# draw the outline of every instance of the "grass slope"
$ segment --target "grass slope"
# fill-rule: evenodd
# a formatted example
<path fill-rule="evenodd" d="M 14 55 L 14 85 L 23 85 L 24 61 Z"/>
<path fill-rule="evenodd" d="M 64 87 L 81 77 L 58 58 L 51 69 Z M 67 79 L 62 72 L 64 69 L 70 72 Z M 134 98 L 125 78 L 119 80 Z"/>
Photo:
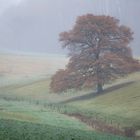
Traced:
<path fill-rule="evenodd" d="M 140 129 L 140 101 L 140 81 L 135 83 L 134 83 L 126 87 L 124 87 L 97 97 L 86 100 L 79 100 L 68 104 L 74 107 L 80 108 L 80 111 L 81 109 L 83 113 L 85 109 L 85 114 L 90 116 L 94 115 L 98 115 L 95 117 L 99 117 L 104 118 L 108 120 L 120 123 L 123 126 L 138 126 L 138 124 Z M 87 113 L 88 112 L 90 113 Z"/>
<path fill-rule="evenodd" d="M 86 98 L 93 91 L 88 89 L 81 91 L 77 91 L 71 90 L 66 93 L 58 94 L 50 93 L 49 89 L 49 85 L 50 81 L 49 76 L 52 66 L 48 65 L 49 67 L 48 73 L 44 71 L 48 68 L 43 66 L 48 64 L 44 58 L 36 62 L 37 58 L 25 57 L 24 59 L 19 56 L 13 57 L 15 56 L 0 56 L 1 60 L 0 62 L 4 71 L 4 75 L 0 75 L 0 140 L 6 140 L 8 139 L 13 140 L 17 140 L 21 139 L 36 140 L 40 139 L 43 140 L 58 140 L 56 139 L 63 140 L 86 140 L 123 140 L 127 139 L 127 138 L 110 135 L 91 131 L 91 129 L 87 125 L 72 117 L 69 117 L 63 114 L 79 113 L 91 118 L 105 121 L 107 123 L 114 125 L 120 125 L 120 127 L 137 127 L 138 131 L 140 128 L 140 101 L 139 103 L 140 95 L 140 73 L 136 73 L 131 75 L 127 78 L 117 80 L 114 84 L 110 85 L 106 85 L 105 88 L 114 86 L 128 82 L 132 82 L 133 83 L 110 91 L 105 94 L 98 96 L 90 96 L 90 98 Z M 6 72 L 8 67 L 10 71 L 11 66 L 14 62 L 17 65 L 13 68 L 20 67 L 20 62 L 23 67 L 15 70 Z M 76 100 L 63 104 L 60 103 L 71 99 L 75 99 Z M 41 65 L 36 69 L 36 66 L 42 61 L 43 61 Z M 35 69 L 34 73 L 30 73 L 33 69 Z M 55 72 L 56 68 L 54 65 L 53 69 Z M 39 73 L 39 75 L 34 75 L 36 73 Z M 34 66 L 32 70 L 32 65 Z M 28 71 L 29 73 L 25 73 Z M 23 69 L 25 72 L 24 74 Z"/>
<path fill-rule="evenodd" d="M 7 120 L 0 120 L 0 140 L 130 140 L 127 138 L 117 136 L 101 134 L 102 133 L 97 133 L 89 131 L 85 131 L 76 129 L 65 128 L 57 127 L 41 124 L 36 124 L 23 122 Z"/>
<path fill-rule="evenodd" d="M 57 55 L 58 56 L 52 55 L 40 56 L 34 55 L 22 55 L 4 54 L 0 54 L 0 67 L 1 65 L 0 71 L 0 75 L 7 75 L 5 74 L 12 75 L 28 76 L 37 75 L 44 75 L 53 74 L 57 69 L 64 68 L 68 61 L 68 60 L 65 56 Z"/>
<path fill-rule="evenodd" d="M 0 119 L 10 119 L 29 122 L 35 123 L 46 124 L 54 126 L 62 127 L 66 128 L 67 127 L 71 128 L 82 129 L 84 130 L 88 128 L 85 124 L 79 122 L 78 120 L 70 118 L 65 115 L 58 113 L 46 108 L 41 107 L 43 106 L 34 105 L 36 104 L 31 104 L 27 102 L 11 101 L 0 100 Z"/>
<path fill-rule="evenodd" d="M 8 140 L 6 139 L 15 140 L 66 140 L 110 140 L 129 140 L 128 138 L 107 134 L 96 132 L 91 131 L 91 129 L 85 124 L 75 119 L 59 113 L 49 109 L 50 108 L 43 108 L 42 106 L 28 103 L 29 102 L 15 101 L 8 101 L 1 99 L 0 102 L 0 125 L 0 140 Z"/>
<path fill-rule="evenodd" d="M 83 98 L 74 101 L 65 105 L 69 106 L 64 108 L 65 112 L 72 112 L 75 107 L 74 111 L 78 111 L 89 116 L 93 116 L 102 118 L 106 120 L 107 121 L 113 121 L 119 123 L 123 126 L 135 126 L 139 124 L 140 120 L 140 101 L 139 103 L 140 97 L 140 72 L 133 74 L 128 77 L 127 78 L 118 80 L 115 84 L 111 85 L 112 86 L 132 81 L 136 81 L 133 83 L 117 89 L 115 89 L 103 95 L 93 98 L 91 97 L 84 100 L 83 99 Z M 87 92 L 92 92 L 90 91 L 83 91 L 75 92 L 73 91 L 69 93 L 64 93 L 60 95 L 51 93 L 49 93 L 49 85 L 50 81 L 48 78 L 47 80 L 43 79 L 29 84 L 17 84 L 14 86 L 8 86 L 5 88 L 0 88 L 0 97 L 6 97 L 18 99 L 22 98 L 26 100 L 37 100 L 39 104 L 62 102 L 60 101 L 65 101 L 72 98 L 76 98 L 80 96 L 87 96 Z"/>

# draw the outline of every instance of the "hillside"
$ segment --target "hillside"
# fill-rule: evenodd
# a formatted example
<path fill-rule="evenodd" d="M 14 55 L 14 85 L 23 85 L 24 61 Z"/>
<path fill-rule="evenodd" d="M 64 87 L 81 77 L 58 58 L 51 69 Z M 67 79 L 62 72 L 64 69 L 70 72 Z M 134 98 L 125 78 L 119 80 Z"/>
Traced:
<path fill-rule="evenodd" d="M 104 117 L 109 120 L 106 121 L 112 121 L 122 123 L 119 125 L 126 126 L 136 126 L 140 128 L 139 124 L 140 120 L 140 91 L 140 81 L 136 81 L 136 82 L 125 85 L 116 89 L 117 86 L 114 86 L 114 89 L 109 92 L 106 92 L 106 93 L 102 95 L 96 96 L 90 96 L 90 98 L 85 98 L 90 95 L 92 94 L 90 94 L 82 96 L 81 97 L 74 100 L 69 101 L 68 104 L 74 107 L 80 108 L 80 110 L 88 112 L 90 112 L 88 115 L 86 112 L 86 115 L 92 116 L 93 114 L 98 116 L 102 118 L 103 117 Z"/>
<path fill-rule="evenodd" d="M 67 63 L 68 59 L 65 56 L 61 55 L 44 55 L 40 56 L 36 55 L 24 55 L 4 54 L 0 54 L 0 67 L 1 65 L 0 72 L 1 74 L 16 75 L 20 75 L 29 76 L 35 74 L 42 75 L 49 74 L 53 74 L 57 69 L 64 68 Z"/>
<path fill-rule="evenodd" d="M 64 68 L 67 63 L 68 59 L 65 56 L 61 55 L 30 55 L 4 54 L 0 54 L 0 86 L 15 84 L 20 82 L 26 83 L 30 81 L 34 81 L 45 78 L 53 74 L 59 69 Z"/>
<path fill-rule="evenodd" d="M 4 131 L 8 139 L 11 135 L 11 140 L 15 140 L 14 132 L 11 128 L 18 130 L 17 137 L 24 135 L 30 136 L 32 140 L 37 135 L 34 135 L 35 129 L 40 130 L 38 136 L 41 136 L 44 132 L 46 136 L 50 137 L 53 135 L 55 136 L 54 131 L 57 131 L 59 136 L 62 140 L 68 138 L 72 138 L 73 135 L 76 139 L 82 140 L 86 139 L 93 140 L 95 139 L 100 140 L 121 140 L 129 139 L 125 137 L 114 136 L 117 135 L 128 136 L 128 131 L 132 137 L 139 136 L 140 126 L 140 91 L 140 72 L 132 74 L 125 78 L 119 79 L 111 85 L 105 85 L 105 93 L 98 95 L 94 93 L 94 89 L 86 89 L 79 91 L 71 90 L 61 94 L 57 94 L 50 92 L 49 83 L 50 85 L 50 76 L 54 73 L 49 73 L 53 69 L 55 73 L 55 71 L 66 64 L 66 59 L 62 58 L 62 57 L 51 60 L 45 57 L 38 59 L 32 56 L 6 56 L 2 55 L 0 60 L 3 70 L 1 71 L 0 82 L 0 122 L 4 125 L 0 129 L 1 131 L 4 127 Z M 6 136 L 1 133 L 0 132 L 0 136 L 4 136 L 2 140 L 6 140 Z M 10 66 L 11 68 L 13 62 L 14 66 L 13 71 L 10 71 Z M 23 130 L 22 127 L 27 127 L 30 131 Z M 4 70 L 9 70 L 6 74 Z M 45 132 L 48 128 L 49 133 Z M 71 131 L 71 134 L 69 135 L 68 131 Z M 29 69 L 27 71 L 27 65 Z M 77 133 L 74 133 L 76 129 Z M 51 137 L 53 139 L 56 137 Z M 48 71 L 45 70 L 48 68 Z M 34 66 L 32 70 L 33 64 Z"/>

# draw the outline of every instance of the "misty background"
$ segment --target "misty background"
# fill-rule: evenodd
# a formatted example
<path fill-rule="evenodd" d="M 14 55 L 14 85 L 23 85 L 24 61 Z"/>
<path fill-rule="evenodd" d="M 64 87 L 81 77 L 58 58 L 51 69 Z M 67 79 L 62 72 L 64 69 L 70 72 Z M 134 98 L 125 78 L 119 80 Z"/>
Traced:
<path fill-rule="evenodd" d="M 73 26 L 77 17 L 84 14 L 90 13 L 98 15 L 108 15 L 113 16 L 120 19 L 120 23 L 126 25 L 130 27 L 134 33 L 134 40 L 131 45 L 134 55 L 140 56 L 140 28 L 139 30 L 140 22 L 139 14 L 140 6 L 140 0 L 0 0 L 0 53 L 4 52 L 21 53 L 25 52 L 26 53 L 38 53 L 61 54 L 65 54 L 67 50 L 63 50 L 59 41 L 59 33 L 71 29 Z"/>

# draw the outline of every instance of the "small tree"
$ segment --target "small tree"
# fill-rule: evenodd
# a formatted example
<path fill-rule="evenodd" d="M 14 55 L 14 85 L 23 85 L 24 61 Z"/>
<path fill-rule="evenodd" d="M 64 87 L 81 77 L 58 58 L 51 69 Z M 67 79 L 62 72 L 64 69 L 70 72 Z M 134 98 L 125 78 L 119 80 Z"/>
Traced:
<path fill-rule="evenodd" d="M 75 25 L 71 31 L 60 33 L 60 40 L 62 43 L 63 48 L 67 48 L 69 51 L 70 60 L 68 65 L 66 69 L 67 73 L 66 75 L 71 75 L 72 73 L 76 79 L 77 75 L 82 80 L 81 84 L 76 85 L 81 87 L 85 82 L 89 81 L 97 85 L 97 92 L 99 93 L 103 91 L 103 85 L 115 79 L 126 75 L 139 69 L 139 62 L 132 57 L 131 49 L 128 45 L 133 39 L 133 33 L 129 28 L 125 26 L 119 25 L 119 20 L 109 16 L 97 16 L 90 14 L 78 17 Z M 66 88 L 71 88 L 76 86 L 70 86 L 66 83 Z M 58 74 L 60 73 L 56 73 L 56 75 Z M 53 80 L 52 78 L 52 82 L 54 82 Z M 53 90 L 53 85 L 52 88 Z"/>

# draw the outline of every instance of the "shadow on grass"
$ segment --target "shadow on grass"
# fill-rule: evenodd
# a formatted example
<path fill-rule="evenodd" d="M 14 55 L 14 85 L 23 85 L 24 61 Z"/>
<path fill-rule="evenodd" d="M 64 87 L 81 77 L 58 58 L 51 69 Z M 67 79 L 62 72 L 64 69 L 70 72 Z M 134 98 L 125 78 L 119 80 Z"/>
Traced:
<path fill-rule="evenodd" d="M 86 100 L 97 97 L 98 96 L 102 96 L 100 95 L 106 94 L 113 91 L 126 87 L 136 82 L 137 81 L 131 81 L 129 82 L 128 82 L 116 85 L 105 89 L 103 92 L 99 93 L 95 92 L 95 91 L 91 93 L 84 95 L 76 97 L 74 97 L 70 99 L 66 100 L 62 102 L 59 103 L 68 103 L 78 101 Z"/>

